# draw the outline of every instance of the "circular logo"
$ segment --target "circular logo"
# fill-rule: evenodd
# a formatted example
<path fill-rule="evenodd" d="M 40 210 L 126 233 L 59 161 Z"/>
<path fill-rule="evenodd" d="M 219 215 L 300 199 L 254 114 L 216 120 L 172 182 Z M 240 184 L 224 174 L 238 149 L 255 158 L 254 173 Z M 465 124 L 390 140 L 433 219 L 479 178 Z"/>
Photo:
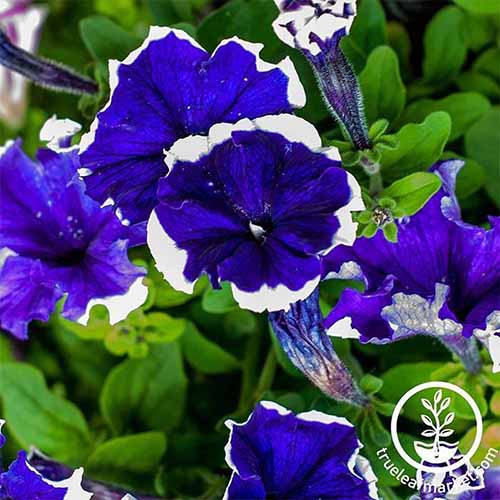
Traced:
<path fill-rule="evenodd" d="M 481 413 L 474 399 L 463 389 L 453 384 L 445 382 L 427 382 L 414 387 L 403 396 L 396 405 L 391 421 L 391 432 L 393 443 L 400 456 L 418 471 L 434 473 L 445 473 L 450 472 L 468 463 L 477 450 L 481 442 L 483 427 Z M 463 457 L 458 451 L 459 442 L 453 439 L 454 430 L 450 426 L 455 418 L 454 412 L 450 411 L 451 397 L 443 394 L 451 392 L 456 396 L 463 398 L 473 412 L 476 424 L 475 438 L 469 451 Z M 418 407 L 425 430 L 421 432 L 422 440 L 413 442 L 415 454 L 421 458 L 420 463 L 409 455 L 402 445 L 398 433 L 398 420 L 406 404 L 415 396 L 424 391 L 427 397 L 420 397 Z"/>

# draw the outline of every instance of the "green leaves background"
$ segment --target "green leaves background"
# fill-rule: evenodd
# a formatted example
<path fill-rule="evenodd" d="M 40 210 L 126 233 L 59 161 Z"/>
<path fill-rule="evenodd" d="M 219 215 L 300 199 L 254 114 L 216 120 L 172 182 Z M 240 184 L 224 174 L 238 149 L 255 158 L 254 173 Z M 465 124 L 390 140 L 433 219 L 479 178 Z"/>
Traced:
<path fill-rule="evenodd" d="M 385 442 L 393 405 L 410 386 L 433 379 L 450 381 L 468 389 L 481 407 L 486 424 L 484 447 L 499 447 L 500 379 L 486 366 L 478 376 L 465 376 L 461 368 L 440 345 L 426 338 L 377 347 L 336 339 L 335 349 L 374 399 L 375 410 L 368 414 L 356 414 L 323 396 L 291 365 L 269 330 L 266 317 L 238 309 L 228 286 L 214 292 L 205 280 L 198 285 L 193 296 L 174 291 L 156 272 L 145 249 L 135 249 L 131 257 L 147 265 L 150 294 L 147 304 L 114 327 L 109 326 L 106 310 L 94 308 L 89 326 L 84 328 L 54 315 L 49 325 L 34 324 L 29 343 L 14 344 L 8 336 L 0 336 L 0 404 L 9 438 L 6 456 L 33 445 L 54 458 L 73 466 L 84 465 L 90 476 L 135 490 L 173 498 L 221 498 L 230 474 L 224 463 L 223 447 L 228 435 L 222 424 L 227 417 L 243 420 L 261 397 L 274 400 L 296 411 L 315 409 L 348 416 L 356 422 L 368 458 Z M 20 134 L 31 154 L 39 147 L 38 131 L 44 120 L 54 113 L 84 123 L 84 130 L 108 97 L 107 59 L 122 59 L 140 44 L 151 24 L 171 25 L 187 31 L 210 51 L 223 39 L 234 35 L 264 44 L 263 58 L 275 62 L 288 55 L 293 59 L 307 92 L 308 104 L 299 114 L 317 125 L 326 144 L 339 144 L 346 165 L 367 189 L 368 179 L 358 164 L 362 157 L 379 163 L 384 183 L 377 202 L 403 216 L 417 212 L 440 186 L 436 177 L 426 172 L 431 164 L 443 158 L 461 157 L 467 162 L 459 177 L 457 191 L 466 221 L 482 223 L 500 207 L 500 64 L 498 2 L 494 0 L 458 0 L 442 9 L 417 13 L 406 20 L 394 16 L 380 0 L 361 0 L 350 36 L 341 40 L 343 49 L 359 75 L 373 146 L 372 151 L 352 152 L 323 104 L 310 67 L 301 54 L 281 44 L 270 27 L 277 13 L 272 0 L 114 0 L 50 0 L 50 14 L 42 39 L 40 53 L 68 64 L 94 77 L 100 86 L 99 96 L 80 98 L 53 94 L 33 88 L 25 125 L 19 130 L 8 130 L 0 123 L 0 140 Z M 384 497 L 405 499 L 409 494 L 373 459 Z M 322 306 L 328 311 L 349 282 L 330 281 L 321 286 Z M 470 438 L 470 416 L 458 406 L 463 444 Z M 417 433 L 416 424 L 408 414 L 406 439 Z M 372 213 L 368 209 L 360 226 L 369 227 Z M 398 238 L 390 228 L 385 237 Z"/>

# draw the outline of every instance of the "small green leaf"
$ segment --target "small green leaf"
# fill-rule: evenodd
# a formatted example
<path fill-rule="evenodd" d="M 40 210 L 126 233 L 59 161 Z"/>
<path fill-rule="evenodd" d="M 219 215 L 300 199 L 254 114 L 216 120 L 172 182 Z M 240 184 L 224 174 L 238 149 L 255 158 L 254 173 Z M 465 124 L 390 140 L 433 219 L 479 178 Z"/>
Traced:
<path fill-rule="evenodd" d="M 461 74 L 457 77 L 456 82 L 457 86 L 463 91 L 473 91 L 478 92 L 491 99 L 498 99 L 500 96 L 500 89 L 497 82 L 490 76 L 476 71 L 469 71 Z"/>
<path fill-rule="evenodd" d="M 491 16 L 484 15 L 467 12 L 465 18 L 465 23 L 464 32 L 467 45 L 470 49 L 477 52 L 490 42 L 495 37 L 495 23 Z M 500 8 L 500 1 L 499 3 L 499 10 Z"/>
<path fill-rule="evenodd" d="M 8 422 L 10 431 L 23 448 L 27 449 L 31 446 L 35 446 L 48 455 L 62 462 L 75 465 L 80 464 L 84 461 L 88 454 L 92 445 L 87 424 L 81 412 L 74 404 L 59 397 L 49 390 L 42 375 L 35 367 L 22 363 L 5 363 L 0 366 L 0 395 L 3 405 L 3 416 Z"/>
<path fill-rule="evenodd" d="M 473 70 L 478 71 L 486 75 L 490 76 L 500 83 L 500 49 L 494 47 L 487 50 L 480 55 L 476 60 L 473 65 Z"/>
<path fill-rule="evenodd" d="M 448 114 L 444 112 L 436 112 L 429 115 L 422 123 L 405 125 L 395 136 L 399 143 L 397 149 L 384 149 L 382 155 L 381 162 L 384 179 L 390 181 L 409 173 L 426 170 L 440 158 L 451 131 L 451 120 Z"/>
<path fill-rule="evenodd" d="M 224 281 L 221 285 L 221 289 L 216 289 L 208 288 L 205 292 L 202 299 L 202 306 L 205 311 L 214 314 L 224 314 L 232 311 L 238 308 L 238 305 L 233 297 L 230 283 Z"/>
<path fill-rule="evenodd" d="M 141 331 L 144 336 L 146 341 L 152 343 L 166 343 L 174 341 L 182 335 L 186 328 L 186 321 L 182 318 L 174 318 L 162 312 L 153 312 L 147 314 Z"/>
<path fill-rule="evenodd" d="M 369 395 L 373 395 L 380 391 L 383 385 L 383 381 L 380 379 L 370 374 L 365 374 L 360 381 L 360 387 L 362 391 Z"/>
<path fill-rule="evenodd" d="M 154 477 L 167 446 L 165 435 L 159 432 L 149 432 L 115 438 L 100 444 L 89 457 L 85 470 L 90 476 L 98 480 L 120 485 L 127 488 L 136 489 L 143 489 L 146 483 L 152 485 Z"/>
<path fill-rule="evenodd" d="M 399 122 L 403 124 L 423 121 L 427 115 L 433 112 L 440 111 L 445 111 L 450 115 L 452 122 L 452 126 L 449 139 L 450 142 L 455 140 L 461 136 L 491 108 L 490 103 L 485 97 L 476 92 L 463 92 L 449 95 L 442 99 L 437 100 L 429 99 L 423 99 L 415 101 L 406 108 Z"/>
<path fill-rule="evenodd" d="M 386 240 L 392 243 L 397 243 L 398 239 L 398 228 L 396 224 L 392 222 L 387 224 L 382 228 L 384 236 Z"/>
<path fill-rule="evenodd" d="M 373 222 L 368 223 L 366 226 L 363 230 L 362 235 L 365 237 L 369 238 L 373 237 L 376 233 L 378 229 L 378 226 Z"/>
<path fill-rule="evenodd" d="M 360 84 L 362 90 L 366 115 L 369 122 L 372 123 L 378 119 L 385 118 L 392 124 L 399 116 L 403 110 L 406 100 L 406 90 L 400 76 L 398 59 L 393 49 L 387 46 L 379 46 L 369 56 L 365 67 L 359 76 Z"/>
<path fill-rule="evenodd" d="M 487 180 L 485 184 L 486 190 L 493 201 L 500 207 L 500 107 L 494 107 L 489 111 L 477 122 L 468 130 L 465 136 L 465 147 L 466 155 L 479 163 L 484 168 Z"/>
<path fill-rule="evenodd" d="M 373 143 L 374 142 L 382 136 L 388 128 L 389 124 L 388 120 L 384 119 L 380 119 L 376 121 L 370 126 L 369 132 L 369 136 Z"/>
<path fill-rule="evenodd" d="M 411 43 L 409 35 L 404 25 L 398 22 L 391 21 L 387 23 L 387 29 L 388 43 L 396 53 L 398 57 L 402 75 L 404 80 L 410 73 L 410 59 Z"/>
<path fill-rule="evenodd" d="M 395 200 L 399 209 L 403 210 L 404 214 L 408 216 L 413 215 L 425 205 L 432 195 L 436 193 L 441 186 L 441 180 L 437 175 L 426 172 L 417 172 L 397 181 L 396 181 L 382 192 L 382 196 L 391 198 Z"/>
<path fill-rule="evenodd" d="M 110 59 L 124 59 L 129 53 L 140 45 L 140 41 L 109 19 L 103 16 L 91 16 L 80 21 L 80 33 L 83 41 L 88 50 L 95 60 L 106 63 Z"/>
<path fill-rule="evenodd" d="M 425 82 L 436 84 L 440 86 L 445 85 L 457 76 L 465 61 L 467 49 L 464 37 L 464 21 L 465 15 L 460 9 L 454 6 L 450 6 L 439 10 L 427 26 L 424 36 L 424 50 L 423 73 Z"/>
<path fill-rule="evenodd" d="M 231 372 L 240 369 L 240 363 L 234 356 L 223 349 L 220 346 L 204 337 L 199 331 L 194 324 L 188 322 L 185 334 L 181 337 L 181 344 L 184 356 L 190 365 L 197 370 L 203 373 L 210 374 L 217 374 Z"/>
<path fill-rule="evenodd" d="M 187 384 L 187 379 L 184 371 L 180 349 L 177 341 L 167 344 L 152 345 L 147 358 L 138 360 L 130 359 L 123 362 L 114 368 L 109 374 L 102 391 L 100 399 L 101 411 L 104 419 L 115 435 L 123 434 L 133 424 L 138 424 L 147 429 L 166 431 L 170 430 L 178 424 L 183 415 Z"/>
<path fill-rule="evenodd" d="M 500 6 L 498 0 L 453 0 L 456 4 L 471 12 L 479 14 L 498 14 Z"/>

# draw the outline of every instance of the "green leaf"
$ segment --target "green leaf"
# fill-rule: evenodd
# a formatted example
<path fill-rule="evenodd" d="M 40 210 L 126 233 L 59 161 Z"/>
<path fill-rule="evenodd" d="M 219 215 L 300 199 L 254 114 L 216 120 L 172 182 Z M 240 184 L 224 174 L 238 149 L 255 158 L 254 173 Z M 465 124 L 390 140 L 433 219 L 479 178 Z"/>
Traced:
<path fill-rule="evenodd" d="M 492 413 L 497 416 L 500 416 L 500 390 L 496 390 L 493 394 L 490 400 L 490 408 Z"/>
<path fill-rule="evenodd" d="M 438 190 L 441 186 L 441 181 L 439 177 L 433 173 L 423 172 L 417 172 L 395 182 L 382 192 L 382 196 L 391 198 L 395 200 L 398 208 L 402 210 L 406 216 L 412 215 L 419 211 Z"/>
<path fill-rule="evenodd" d="M 474 159 L 484 168 L 487 180 L 485 184 L 486 190 L 493 201 L 500 207 L 500 107 L 495 107 L 489 111 L 477 122 L 468 130 L 465 136 L 465 149 L 467 157 Z"/>
<path fill-rule="evenodd" d="M 224 314 L 232 311 L 238 308 L 238 305 L 233 297 L 230 283 L 224 281 L 221 285 L 221 289 L 216 289 L 208 288 L 205 292 L 202 299 L 202 306 L 205 311 L 214 314 Z"/>
<path fill-rule="evenodd" d="M 384 149 L 382 153 L 381 162 L 383 169 L 382 173 L 385 179 L 392 180 L 406 174 L 427 169 L 440 158 L 451 131 L 451 120 L 448 114 L 444 112 L 436 112 L 429 115 L 422 123 L 405 125 L 395 136 L 398 141 L 398 147 L 394 149 Z"/>
<path fill-rule="evenodd" d="M 398 228 L 394 221 L 383 226 L 383 228 L 382 228 L 384 236 L 386 240 L 392 243 L 397 243 L 398 239 Z"/>
<path fill-rule="evenodd" d="M 473 65 L 473 70 L 478 71 L 493 78 L 498 82 L 500 82 L 500 49 L 496 48 L 490 48 L 481 54 L 476 60 Z"/>
<path fill-rule="evenodd" d="M 427 26 L 424 36 L 424 50 L 423 73 L 425 82 L 436 84 L 440 86 L 445 85 L 457 76 L 465 61 L 467 50 L 464 37 L 464 13 L 458 7 L 450 6 L 439 10 Z"/>
<path fill-rule="evenodd" d="M 464 92 L 462 93 L 454 93 L 442 99 L 437 100 L 429 99 L 420 99 L 410 104 L 405 110 L 399 122 L 403 124 L 423 121 L 427 115 L 440 110 L 446 112 L 451 116 L 452 124 L 449 140 L 451 142 L 459 138 L 491 108 L 490 103 L 485 97 L 476 92 Z"/>
<path fill-rule="evenodd" d="M 184 332 L 186 328 L 186 321 L 182 318 L 174 318 L 162 312 L 152 312 L 145 315 L 144 322 L 141 326 L 142 327 L 141 331 L 143 334 L 146 341 L 152 343 L 167 343 L 172 342 L 179 338 Z"/>
<path fill-rule="evenodd" d="M 471 12 L 479 14 L 498 14 L 500 7 L 499 0 L 453 0 L 456 4 Z"/>
<path fill-rule="evenodd" d="M 403 24 L 396 22 L 388 22 L 387 27 L 388 43 L 396 53 L 398 57 L 402 75 L 404 79 L 407 78 L 410 73 L 410 60 L 411 42 L 407 31 Z"/>
<path fill-rule="evenodd" d="M 103 16 L 92 16 L 81 20 L 79 26 L 82 39 L 88 50 L 95 60 L 107 63 L 108 59 L 123 59 L 133 50 L 139 46 L 140 40 L 133 36 L 109 19 Z"/>
<path fill-rule="evenodd" d="M 391 124 L 397 119 L 403 110 L 406 100 L 406 90 L 400 75 L 398 58 L 392 48 L 385 46 L 380 46 L 373 51 L 369 56 L 365 67 L 359 76 L 365 106 L 365 110 L 368 121 L 372 123 L 381 118 L 386 118 Z"/>
<path fill-rule="evenodd" d="M 493 40 L 495 35 L 495 23 L 491 16 L 473 14 L 467 11 L 465 18 L 465 28 L 464 33 L 467 46 L 474 51 L 478 51 Z M 499 3 L 499 9 L 500 7 L 500 1 Z"/>
<path fill-rule="evenodd" d="M 365 374 L 360 381 L 360 387 L 362 391 L 369 395 L 375 394 L 375 393 L 379 392 L 383 385 L 383 381 L 381 379 L 374 376 L 370 374 Z"/>
<path fill-rule="evenodd" d="M 500 96 L 500 89 L 496 81 L 491 76 L 483 74 L 477 71 L 469 71 L 461 74 L 457 77 L 456 82 L 457 86 L 463 91 L 475 91 L 480 93 L 491 99 L 498 99 Z"/>
<path fill-rule="evenodd" d="M 184 356 L 190 365 L 197 370 L 203 373 L 210 374 L 217 374 L 231 372 L 240 369 L 240 363 L 234 356 L 223 349 L 220 346 L 204 337 L 199 331 L 193 323 L 188 323 L 185 334 L 181 337 L 181 344 Z"/>
<path fill-rule="evenodd" d="M 15 360 L 13 353 L 13 348 L 10 337 L 6 335 L 0 335 L 0 364 L 10 362 Z"/>
<path fill-rule="evenodd" d="M 95 10 L 100 14 L 111 17 L 117 20 L 122 24 L 128 27 L 133 25 L 136 22 L 138 11 L 135 0 L 115 0 L 111 3 L 107 0 L 94 0 Z"/>
<path fill-rule="evenodd" d="M 462 158 L 464 161 L 464 165 L 457 176 L 455 192 L 459 200 L 467 198 L 476 192 L 484 186 L 486 178 L 484 168 L 474 160 L 465 158 Z M 443 155 L 442 159 L 449 159 L 461 157 L 455 153 L 447 150 Z"/>
<path fill-rule="evenodd" d="M 31 446 L 35 446 L 48 455 L 57 460 L 73 465 L 81 464 L 87 456 L 92 445 L 87 424 L 81 412 L 74 404 L 57 396 L 49 390 L 42 375 L 35 367 L 22 363 L 5 363 L 0 366 L 0 395 L 3 405 L 3 416 L 8 422 L 10 431 L 23 448 L 27 449 Z"/>
<path fill-rule="evenodd" d="M 381 45 L 385 45 L 387 40 L 385 28 L 385 14 L 382 6 L 379 0 L 363 0 L 359 6 L 357 15 L 351 28 L 349 36 L 343 37 L 341 41 L 341 47 L 345 54 L 353 65 L 358 74 L 365 65 L 368 57 L 372 50 Z"/>
<path fill-rule="evenodd" d="M 167 444 L 165 434 L 158 432 L 149 432 L 112 439 L 101 444 L 96 448 L 89 458 L 85 468 L 86 474 L 98 480 L 120 485 L 127 488 L 136 489 L 144 489 L 145 484 L 152 484 L 154 476 L 159 466 L 161 459 L 165 452 Z"/>
<path fill-rule="evenodd" d="M 175 427 L 180 421 L 184 411 L 187 383 L 187 379 L 184 371 L 180 349 L 177 341 L 169 344 L 160 344 L 151 346 L 150 352 L 147 358 L 139 360 L 131 359 L 124 361 L 112 370 L 107 378 L 101 394 L 100 401 L 101 411 L 104 419 L 115 435 L 121 434 L 133 425 L 139 425 L 145 429 L 168 431 Z"/>

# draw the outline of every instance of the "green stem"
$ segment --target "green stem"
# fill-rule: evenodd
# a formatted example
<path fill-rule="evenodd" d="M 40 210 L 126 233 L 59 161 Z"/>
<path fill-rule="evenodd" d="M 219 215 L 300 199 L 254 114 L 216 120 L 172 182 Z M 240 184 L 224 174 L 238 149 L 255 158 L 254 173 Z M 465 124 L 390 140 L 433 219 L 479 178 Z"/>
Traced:
<path fill-rule="evenodd" d="M 260 350 L 261 340 L 260 330 L 256 330 L 248 339 L 245 352 L 242 369 L 242 379 L 239 404 L 238 405 L 238 412 L 242 413 L 246 413 L 250 408 L 253 403 L 253 397 L 257 376 L 257 366 L 259 350 Z"/>
<path fill-rule="evenodd" d="M 382 176 L 380 172 L 378 172 L 370 176 L 370 186 L 369 184 L 370 193 L 372 196 L 376 196 L 380 194 L 383 190 L 383 185 Z"/>
<path fill-rule="evenodd" d="M 255 401 L 258 402 L 261 398 L 264 393 L 271 388 L 274 378 L 276 372 L 277 364 L 277 359 L 274 347 L 275 346 L 271 345 L 262 370 L 257 386 L 255 393 Z"/>

